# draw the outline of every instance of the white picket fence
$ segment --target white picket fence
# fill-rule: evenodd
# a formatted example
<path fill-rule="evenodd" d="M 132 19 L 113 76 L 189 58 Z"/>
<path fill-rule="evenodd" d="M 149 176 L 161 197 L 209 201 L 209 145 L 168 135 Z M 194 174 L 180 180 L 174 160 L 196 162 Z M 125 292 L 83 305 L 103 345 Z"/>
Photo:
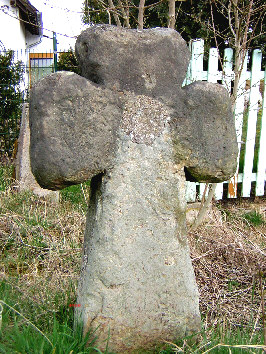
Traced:
<path fill-rule="evenodd" d="M 247 55 L 241 73 L 234 114 L 237 139 L 239 149 L 238 160 L 238 167 L 235 176 L 229 181 L 218 184 L 215 191 L 215 198 L 218 200 L 224 197 L 233 198 L 237 198 L 238 190 L 242 197 L 250 197 L 252 188 L 255 181 L 255 190 L 253 190 L 256 196 L 263 196 L 265 193 L 266 169 L 266 102 L 265 93 L 266 71 L 261 71 L 262 55 L 261 50 L 257 49 L 253 51 L 251 58 Z M 208 71 L 203 71 L 204 47 L 204 39 L 192 40 L 190 44 L 191 55 L 191 59 L 186 78 L 183 85 L 186 85 L 198 80 L 216 83 L 217 82 L 221 83 L 231 93 L 232 82 L 234 81 L 233 62 L 233 49 L 229 48 L 225 49 L 223 60 L 223 71 L 218 71 L 219 63 L 219 56 L 217 48 L 211 48 L 209 52 L 208 63 Z M 187 182 L 187 201 L 192 202 L 201 199 L 206 185 L 202 183 Z M 253 168 L 256 136 L 256 130 L 260 131 L 258 152 L 257 167 L 255 173 Z M 242 133 L 244 113 L 247 114 L 247 136 L 242 138 Z M 239 162 L 240 154 L 242 149 L 244 149 L 244 163 L 243 172 L 239 173 Z M 261 101 L 260 86 L 261 80 L 264 80 L 263 85 L 264 98 L 262 103 Z M 251 71 L 247 71 L 248 59 L 252 59 L 252 64 Z M 246 81 L 250 79 L 250 91 L 246 90 Z M 261 128 L 257 130 L 257 122 L 260 115 Z M 245 103 L 245 99 L 248 93 L 248 104 Z M 227 188 L 224 188 L 224 184 L 228 184 Z M 223 191 L 227 189 L 227 196 Z M 245 139 L 245 143 L 241 140 Z"/>

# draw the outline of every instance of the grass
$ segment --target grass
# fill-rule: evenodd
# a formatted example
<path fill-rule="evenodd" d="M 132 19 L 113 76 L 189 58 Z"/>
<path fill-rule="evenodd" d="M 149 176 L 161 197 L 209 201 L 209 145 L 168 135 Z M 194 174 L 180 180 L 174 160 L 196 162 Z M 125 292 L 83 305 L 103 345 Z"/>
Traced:
<path fill-rule="evenodd" d="M 12 178 L 13 166 L 10 164 L 6 164 L 4 165 L 0 165 L 0 192 L 2 191 L 6 191 L 11 184 L 12 182 Z"/>
<path fill-rule="evenodd" d="M 60 192 L 61 201 L 69 202 L 75 207 L 81 207 L 85 210 L 86 210 L 88 202 L 89 189 L 90 185 L 90 181 L 77 185 L 75 185 L 68 187 L 64 189 Z"/>
<path fill-rule="evenodd" d="M 1 253 L 0 274 L 0 299 L 3 307 L 2 328 L 0 332 L 0 353 L 91 353 L 100 352 L 95 345 L 95 333 L 89 333 L 87 339 L 82 338 L 82 328 L 74 328 L 74 308 L 68 305 L 75 303 L 81 262 L 81 256 L 89 188 L 89 184 L 71 187 L 60 192 L 60 203 L 56 204 L 39 198 L 28 192 L 18 193 L 16 189 L 16 182 L 11 179 L 12 167 L 3 164 L 0 168 L 0 249 Z M 202 315 L 202 330 L 192 344 L 191 338 L 185 338 L 175 343 L 163 343 L 158 348 L 148 352 L 161 354 L 176 353 L 262 353 L 263 335 L 261 315 L 261 295 L 258 268 L 265 286 L 265 269 L 266 226 L 265 224 L 266 202 L 263 198 L 258 203 L 244 202 L 220 203 L 215 206 L 207 221 L 194 232 L 188 233 L 192 260 L 200 293 L 200 307 Z M 137 353 L 149 353 L 143 350 Z"/>
<path fill-rule="evenodd" d="M 12 314 L 7 311 L 3 319 L 4 324 L 6 322 L 12 323 L 12 330 L 1 331 L 0 337 L 2 341 L 0 345 L 0 353 L 12 353 L 16 352 L 21 353 L 52 353 L 56 354 L 73 353 L 92 353 L 98 350 L 93 346 L 95 339 L 94 334 L 89 332 L 83 337 L 82 327 L 78 326 L 73 330 L 73 318 L 73 313 L 68 314 L 64 320 L 60 319 L 58 320 L 56 315 L 54 314 L 50 333 L 45 334 L 32 322 L 27 319 L 17 310 L 13 307 L 2 301 L 2 306 L 6 307 Z"/>
<path fill-rule="evenodd" d="M 262 215 L 255 210 L 243 214 L 244 219 L 248 221 L 251 224 L 256 227 L 257 226 L 263 225 L 265 222 Z"/>
<path fill-rule="evenodd" d="M 255 344 L 263 342 L 262 333 L 256 333 L 251 340 L 251 338 L 249 329 L 227 327 L 227 321 L 222 322 L 213 328 L 209 327 L 207 331 L 203 329 L 199 336 L 200 340 L 196 345 L 190 346 L 188 343 L 188 339 L 176 343 L 171 345 L 171 351 L 176 352 L 193 353 L 197 354 L 210 352 L 211 353 L 249 353 L 252 348 L 252 352 L 259 353 L 261 352 L 262 345 Z"/>

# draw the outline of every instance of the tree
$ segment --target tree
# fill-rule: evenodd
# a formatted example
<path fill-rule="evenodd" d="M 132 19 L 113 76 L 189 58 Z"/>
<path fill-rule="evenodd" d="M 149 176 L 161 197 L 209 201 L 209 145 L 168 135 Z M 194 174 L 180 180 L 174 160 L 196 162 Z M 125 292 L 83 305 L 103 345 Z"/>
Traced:
<path fill-rule="evenodd" d="M 0 135 L 1 153 L 6 153 L 10 156 L 12 153 L 14 143 L 18 137 L 21 112 L 21 105 L 23 97 L 20 88 L 20 83 L 23 77 L 24 68 L 21 61 L 14 63 L 14 53 L 10 50 L 5 53 L 0 55 Z"/>
<path fill-rule="evenodd" d="M 77 73 L 75 74 L 80 74 L 80 68 L 79 70 L 77 59 L 73 50 L 74 49 L 69 49 L 68 51 L 60 54 L 59 60 L 57 64 L 57 67 L 58 71 L 71 71 Z"/>
<path fill-rule="evenodd" d="M 245 58 L 248 50 L 254 48 L 259 44 L 265 55 L 266 24 L 264 20 L 265 16 L 266 6 L 264 2 L 260 0 L 210 0 L 211 20 L 212 31 L 214 40 L 217 47 L 224 43 L 235 49 L 234 68 L 235 77 L 233 91 L 232 93 L 233 105 L 237 96 L 237 92 L 240 78 Z M 214 19 L 219 16 L 224 20 L 219 22 Z"/>
<path fill-rule="evenodd" d="M 129 0 L 84 0 L 84 12 L 83 21 L 86 23 L 102 23 L 113 24 L 130 28 L 140 28 L 144 27 L 146 28 L 159 26 L 163 27 L 167 26 L 168 16 L 168 5 L 162 0 Z"/>
<path fill-rule="evenodd" d="M 83 21 L 86 23 L 102 23 L 117 24 L 126 27 L 137 28 L 139 24 L 139 8 L 143 14 L 143 27 L 147 28 L 154 27 L 166 27 L 175 28 L 183 37 L 186 41 L 197 38 L 203 38 L 208 46 L 213 46 L 218 45 L 221 50 L 228 45 L 235 46 L 235 42 L 236 36 L 242 37 L 245 43 L 245 37 L 249 48 L 258 47 L 262 47 L 264 53 L 266 52 L 265 43 L 265 39 L 266 25 L 264 20 L 266 6 L 263 0 L 208 0 L 210 1 L 198 0 L 177 1 L 171 0 L 96 0 L 85 0 Z"/>
<path fill-rule="evenodd" d="M 183 37 L 187 41 L 196 38 L 204 38 L 206 48 L 213 46 L 218 47 L 221 54 L 226 47 L 229 46 L 235 49 L 235 63 L 234 67 L 235 79 L 232 95 L 233 103 L 236 97 L 242 68 L 246 54 L 248 49 L 252 49 L 259 46 L 264 56 L 266 53 L 266 27 L 265 18 L 266 6 L 263 0 L 213 0 L 205 1 L 201 0 L 177 1 L 177 7 L 175 0 L 138 0 L 130 0 L 113 0 L 85 0 L 84 5 L 84 22 L 107 23 L 111 24 L 114 22 L 119 26 L 123 26 L 141 29 L 144 27 L 157 27 L 155 26 L 175 28 Z"/>

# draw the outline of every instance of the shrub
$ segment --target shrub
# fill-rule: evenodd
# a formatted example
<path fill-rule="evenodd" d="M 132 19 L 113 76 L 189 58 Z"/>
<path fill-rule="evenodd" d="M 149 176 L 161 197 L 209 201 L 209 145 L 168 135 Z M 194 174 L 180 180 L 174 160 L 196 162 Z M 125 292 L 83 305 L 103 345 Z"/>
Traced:
<path fill-rule="evenodd" d="M 67 52 L 63 53 L 60 54 L 59 60 L 57 64 L 57 67 L 58 71 L 70 71 L 80 74 L 80 68 L 79 70 L 77 59 L 73 50 L 71 49 L 70 48 Z"/>
<path fill-rule="evenodd" d="M 22 93 L 20 89 L 20 83 L 22 79 L 24 70 L 22 62 L 14 62 L 14 52 L 10 50 L 0 55 L 0 154 L 7 154 L 11 157 L 14 143 L 18 136 L 21 113 Z"/>

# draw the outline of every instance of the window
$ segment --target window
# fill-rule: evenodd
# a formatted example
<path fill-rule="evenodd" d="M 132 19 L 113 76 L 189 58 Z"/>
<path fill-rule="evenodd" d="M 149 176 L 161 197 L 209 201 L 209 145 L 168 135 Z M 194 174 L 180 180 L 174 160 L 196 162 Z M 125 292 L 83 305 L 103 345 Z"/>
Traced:
<path fill-rule="evenodd" d="M 31 53 L 29 56 L 29 74 L 30 86 L 32 86 L 35 82 L 48 75 L 54 72 L 54 60 L 53 53 Z"/>

